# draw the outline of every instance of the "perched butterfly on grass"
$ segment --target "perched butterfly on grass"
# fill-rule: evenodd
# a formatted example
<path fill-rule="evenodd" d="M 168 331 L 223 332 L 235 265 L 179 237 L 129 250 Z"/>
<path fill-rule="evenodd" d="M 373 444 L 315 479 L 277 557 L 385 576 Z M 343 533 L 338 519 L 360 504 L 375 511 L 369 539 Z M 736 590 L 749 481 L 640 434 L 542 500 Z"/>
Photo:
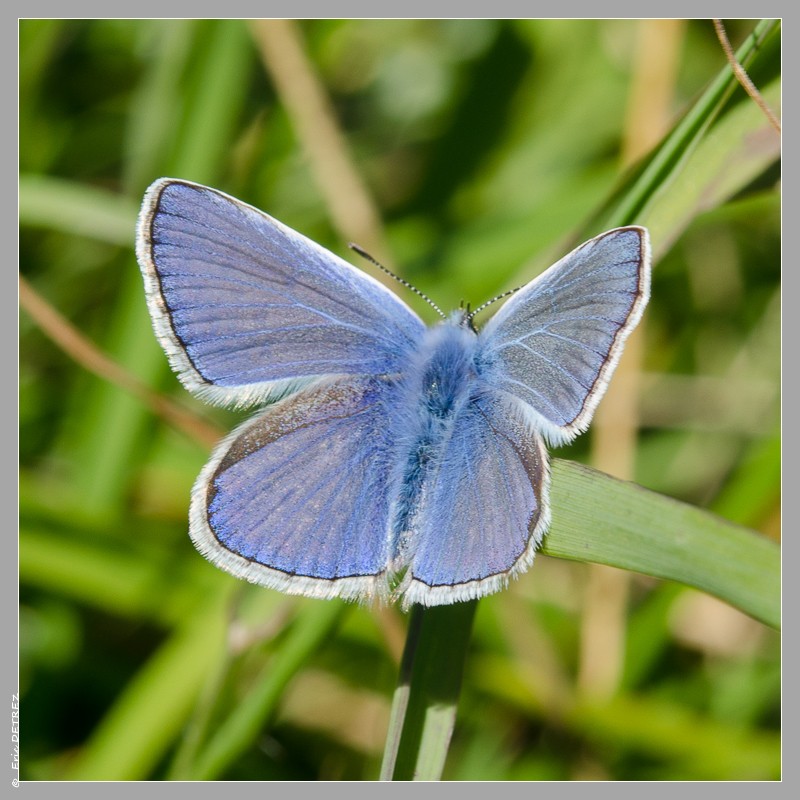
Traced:
<path fill-rule="evenodd" d="M 446 604 L 492 594 L 529 567 L 550 522 L 548 458 L 545 443 L 564 444 L 586 429 L 616 365 L 625 340 L 639 320 L 650 293 L 648 232 L 639 226 L 613 229 L 583 244 L 509 298 L 479 332 L 474 329 L 471 315 L 461 309 L 431 328 L 384 285 L 264 213 L 214 189 L 175 179 L 160 179 L 146 193 L 138 222 L 137 251 L 155 332 L 186 389 L 209 402 L 243 407 L 272 402 L 219 444 L 197 480 L 191 498 L 190 535 L 201 554 L 237 577 L 295 595 L 366 600 L 376 597 L 426 605 Z"/>

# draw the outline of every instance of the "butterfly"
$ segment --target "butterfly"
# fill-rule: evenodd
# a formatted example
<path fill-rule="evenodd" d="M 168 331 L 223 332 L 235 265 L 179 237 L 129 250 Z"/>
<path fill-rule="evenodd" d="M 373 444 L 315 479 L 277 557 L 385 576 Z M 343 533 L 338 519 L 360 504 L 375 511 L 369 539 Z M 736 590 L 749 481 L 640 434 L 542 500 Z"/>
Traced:
<path fill-rule="evenodd" d="M 218 444 L 191 490 L 190 536 L 198 550 L 213 563 L 237 577 L 284 592 L 320 598 L 401 600 L 402 604 L 441 605 L 480 597 L 498 591 L 530 566 L 550 522 L 548 453 L 545 444 L 566 444 L 587 427 L 621 355 L 624 342 L 641 317 L 650 291 L 650 250 L 647 229 L 632 226 L 613 229 L 587 241 L 511 296 L 478 332 L 464 308 L 430 328 L 400 298 L 375 279 L 257 209 L 216 190 L 182 180 L 162 178 L 147 190 L 138 220 L 136 249 L 155 333 L 180 380 L 190 392 L 211 403 L 242 407 L 268 404 Z"/>

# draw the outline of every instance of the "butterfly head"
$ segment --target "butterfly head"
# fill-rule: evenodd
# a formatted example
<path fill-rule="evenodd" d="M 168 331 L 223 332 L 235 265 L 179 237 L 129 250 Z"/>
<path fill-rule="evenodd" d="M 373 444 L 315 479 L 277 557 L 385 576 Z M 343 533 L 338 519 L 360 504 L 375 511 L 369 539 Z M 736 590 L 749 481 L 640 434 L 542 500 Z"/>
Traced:
<path fill-rule="evenodd" d="M 460 307 L 452 312 L 448 318 L 448 321 L 455 326 L 466 328 L 474 333 L 478 333 L 473 323 L 473 313 L 471 312 L 469 302 L 465 303 L 462 300 Z"/>

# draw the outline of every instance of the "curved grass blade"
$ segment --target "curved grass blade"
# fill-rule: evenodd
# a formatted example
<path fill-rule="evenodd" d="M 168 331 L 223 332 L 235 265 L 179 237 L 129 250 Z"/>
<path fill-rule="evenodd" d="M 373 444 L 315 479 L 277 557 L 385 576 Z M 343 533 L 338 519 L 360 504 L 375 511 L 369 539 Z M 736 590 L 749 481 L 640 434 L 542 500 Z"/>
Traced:
<path fill-rule="evenodd" d="M 541 550 L 550 556 L 605 564 L 689 585 L 715 595 L 771 627 L 780 628 L 780 549 L 774 542 L 705 511 L 572 462 L 556 459 L 553 464 L 552 500 L 555 520 Z M 453 726 L 466 653 L 476 602 L 429 608 L 415 607 L 411 619 L 398 687 L 395 693 L 381 776 L 383 780 L 437 780 L 441 775 Z"/>
<path fill-rule="evenodd" d="M 64 776 L 64 780 L 140 780 L 151 774 L 166 750 L 178 735 L 224 642 L 226 623 L 225 605 L 216 595 L 211 597 L 209 601 L 173 633 L 130 683 L 98 726 Z"/>
<path fill-rule="evenodd" d="M 22 174 L 18 180 L 20 226 L 44 227 L 76 235 L 84 235 L 103 242 L 124 247 L 131 247 L 131 231 L 134 227 L 138 209 L 136 203 L 116 193 L 61 178 L 32 174 Z"/>
<path fill-rule="evenodd" d="M 554 522 L 544 541 L 542 552 L 550 556 L 605 564 L 687 584 L 720 598 L 760 621 L 775 628 L 780 628 L 780 548 L 775 542 L 703 510 L 609 476 L 579 464 L 557 459 L 553 463 L 552 501 Z"/>

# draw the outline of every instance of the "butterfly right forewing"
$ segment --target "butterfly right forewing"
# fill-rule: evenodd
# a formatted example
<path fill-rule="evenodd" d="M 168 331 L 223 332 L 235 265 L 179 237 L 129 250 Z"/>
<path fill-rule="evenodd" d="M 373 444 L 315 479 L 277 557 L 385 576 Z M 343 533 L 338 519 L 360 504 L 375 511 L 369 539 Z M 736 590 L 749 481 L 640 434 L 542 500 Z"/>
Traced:
<path fill-rule="evenodd" d="M 480 356 L 482 379 L 494 388 L 521 399 L 528 408 L 533 423 L 552 443 L 564 443 L 586 429 L 620 356 L 624 342 L 639 320 L 649 297 L 650 283 L 650 251 L 647 231 L 639 226 L 611 230 L 583 244 L 517 292 L 485 326 L 480 335 Z"/>

